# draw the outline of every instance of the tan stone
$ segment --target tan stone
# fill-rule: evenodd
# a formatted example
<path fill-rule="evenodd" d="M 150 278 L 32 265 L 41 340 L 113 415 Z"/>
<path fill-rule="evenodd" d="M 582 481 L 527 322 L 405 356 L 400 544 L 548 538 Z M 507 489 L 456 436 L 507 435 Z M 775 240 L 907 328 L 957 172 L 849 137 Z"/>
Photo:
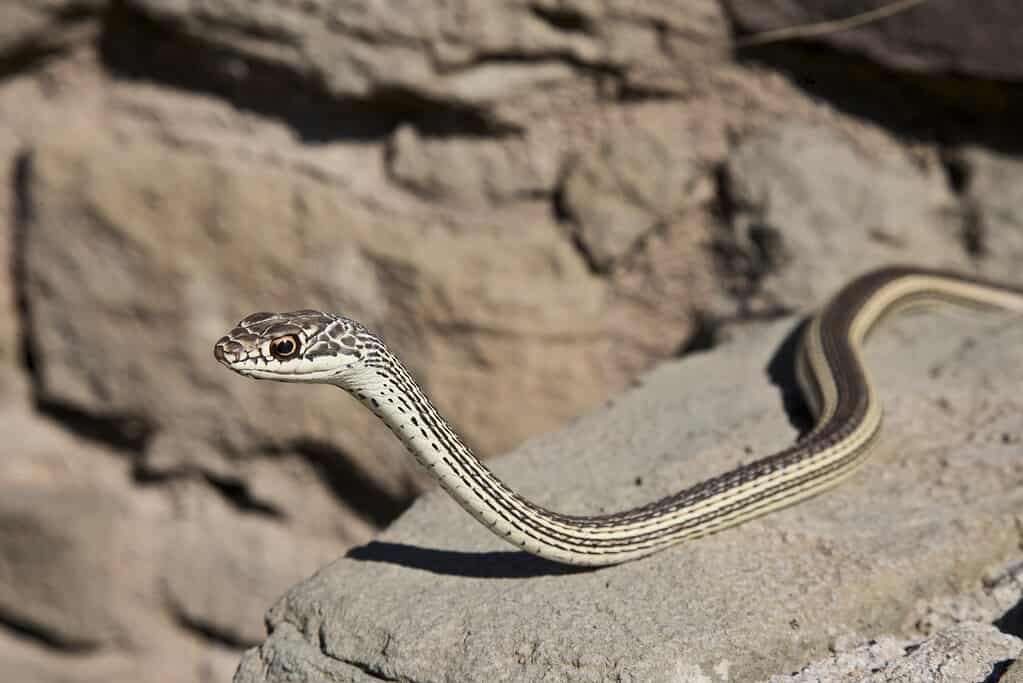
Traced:
<path fill-rule="evenodd" d="M 41 683 L 135 683 L 139 681 L 159 681 L 163 683 L 221 683 L 230 680 L 239 655 L 236 650 L 208 645 L 197 639 L 169 630 L 163 633 L 161 642 L 135 650 L 109 650 L 74 652 L 64 652 L 28 639 L 0 631 L 0 663 L 8 680 Z"/>
<path fill-rule="evenodd" d="M 19 411 L 0 413 L 0 431 L 19 445 L 6 454 L 0 485 L 0 615 L 61 646 L 74 649 L 106 647 L 142 643 L 158 603 L 146 564 L 152 565 L 153 538 L 144 527 L 153 521 L 152 499 L 131 495 L 127 482 L 127 464 L 96 448 L 85 446 L 43 422 Z"/>
<path fill-rule="evenodd" d="M 484 206 L 551 194 L 556 183 L 559 163 L 558 149 L 547 141 L 515 138 L 504 140 L 469 140 L 460 138 L 424 139 L 410 126 L 402 126 L 394 134 L 389 145 L 389 171 L 393 180 L 426 199 L 466 205 Z"/>
<path fill-rule="evenodd" d="M 94 17 L 88 15 L 100 12 L 109 0 L 5 0 L 0 23 L 0 54 L 22 50 L 35 51 L 65 47 L 68 43 L 83 41 L 96 35 L 98 27 Z"/>
<path fill-rule="evenodd" d="M 211 342 L 251 310 L 317 307 L 348 313 L 379 330 L 437 392 L 440 404 L 455 413 L 468 438 L 488 452 L 497 451 L 540 429 L 550 428 L 596 401 L 603 378 L 579 351 L 599 341 L 603 284 L 591 277 L 571 247 L 551 224 L 530 224 L 517 231 L 483 224 L 469 234 L 377 216 L 349 204 L 333 189 L 299 177 L 140 146 L 58 139 L 38 149 L 29 180 L 35 205 L 28 237 L 28 290 L 40 362 L 40 389 L 44 398 L 94 413 L 132 416 L 156 428 L 158 440 L 178 432 L 216 443 L 241 456 L 269 445 L 284 449 L 297 439 L 321 440 L 338 445 L 381 492 L 395 498 L 416 490 L 419 474 L 405 459 L 391 456 L 400 449 L 375 421 L 347 407 L 343 396 L 327 386 L 314 390 L 255 384 L 227 373 L 212 360 Z M 89 310 L 88 316 L 67 315 L 67 310 Z"/>
<path fill-rule="evenodd" d="M 185 483 L 174 488 L 175 519 L 162 538 L 159 581 L 169 611 L 177 618 L 228 643 L 244 646 L 257 644 L 265 633 L 263 618 L 266 604 L 279 596 L 280 591 L 337 556 L 339 547 L 324 537 L 315 538 L 294 528 L 288 519 L 276 519 L 257 514 L 239 514 L 221 499 L 209 495 L 209 487 Z M 304 519 L 293 520 L 302 526 Z"/>
<path fill-rule="evenodd" d="M 128 459 L 94 446 L 86 446 L 49 422 L 20 411 L 0 412 L 0 432 L 15 439 L 18 447 L 8 454 L 0 478 L 0 622 L 13 624 L 53 649 L 50 663 L 29 644 L 6 653 L 0 641 L 0 661 L 13 668 L 56 676 L 62 671 L 79 669 L 112 680 L 131 680 L 139 666 L 168 667 L 169 680 L 186 680 L 211 666 L 223 674 L 243 646 L 262 637 L 264 604 L 338 554 L 337 529 L 317 529 L 307 533 L 286 514 L 236 509 L 216 487 L 197 477 L 172 477 L 161 486 L 135 487 Z M 315 510 L 325 516 L 338 513 L 336 508 Z M 319 483 L 306 483 L 312 498 Z M 364 523 L 360 541 L 368 537 L 369 526 Z"/>
<path fill-rule="evenodd" d="M 16 307 L 14 282 L 12 276 L 15 269 L 13 255 L 17 226 L 15 186 L 18 163 L 18 142 L 13 133 L 0 129 L 0 176 L 3 180 L 0 184 L 0 269 L 0 353 L 0 403 L 23 399 L 27 390 L 26 374 L 23 366 L 21 326 Z"/>
<path fill-rule="evenodd" d="M 606 270 L 635 249 L 642 240 L 677 217 L 683 210 L 700 205 L 712 196 L 711 185 L 695 151 L 696 147 L 685 130 L 636 127 L 612 132 L 568 168 L 564 182 L 562 204 L 574 223 L 577 237 L 595 268 Z"/>
<path fill-rule="evenodd" d="M 653 2 L 581 2 L 419 3 L 413 13 L 402 3 L 294 3 L 277 0 L 240 8 L 231 0 L 167 2 L 156 0 L 130 0 L 126 6 L 202 44 L 211 44 L 243 60 L 284 69 L 322 85 L 329 96 L 341 99 L 387 97 L 398 91 L 482 114 L 490 121 L 530 125 L 530 107 L 550 108 L 543 104 L 589 79 L 588 69 L 619 69 L 625 73 L 653 67 L 677 74 L 682 64 L 714 54 L 722 60 L 729 30 L 719 5 L 711 0 L 694 0 L 670 9 Z M 238 68 L 238 79 L 247 78 L 248 68 Z M 530 103 L 523 114 L 523 99 Z"/>
<path fill-rule="evenodd" d="M 831 128 L 787 121 L 749 136 L 738 145 L 724 166 L 725 208 L 730 224 L 719 236 L 724 276 L 742 307 L 763 312 L 803 309 L 822 301 L 850 278 L 872 267 L 898 262 L 965 269 L 971 264 L 954 211 L 955 201 L 940 167 L 918 167 L 897 147 L 879 156 L 868 156 Z"/>

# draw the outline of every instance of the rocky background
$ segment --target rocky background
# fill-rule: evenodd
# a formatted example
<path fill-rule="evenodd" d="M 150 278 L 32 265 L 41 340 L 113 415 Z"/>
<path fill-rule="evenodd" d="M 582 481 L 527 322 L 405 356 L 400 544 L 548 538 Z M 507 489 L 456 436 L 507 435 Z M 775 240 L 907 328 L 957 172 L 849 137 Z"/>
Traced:
<path fill-rule="evenodd" d="M 870 22 L 795 35 L 778 29 L 830 20 L 885 4 L 834 0 L 534 0 L 378 2 L 351 0 L 1 0 L 0 5 L 0 262 L 0 422 L 5 441 L 0 472 L 0 671 L 21 681 L 225 681 L 244 650 L 264 639 L 263 611 L 289 587 L 391 522 L 429 484 L 382 426 L 332 388 L 256 384 L 232 375 L 212 361 L 212 342 L 251 311 L 315 307 L 343 311 L 383 333 L 479 452 L 495 455 L 599 406 L 659 361 L 713 346 L 750 323 L 808 309 L 851 275 L 883 262 L 910 261 L 1023 281 L 1022 39 L 1023 10 L 1016 1 L 924 0 Z"/>

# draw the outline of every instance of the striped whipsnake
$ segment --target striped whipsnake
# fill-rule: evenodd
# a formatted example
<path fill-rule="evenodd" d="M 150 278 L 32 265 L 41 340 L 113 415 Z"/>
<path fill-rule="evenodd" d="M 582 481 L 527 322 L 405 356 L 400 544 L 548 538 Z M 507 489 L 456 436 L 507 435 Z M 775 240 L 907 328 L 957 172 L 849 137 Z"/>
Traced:
<path fill-rule="evenodd" d="M 622 512 L 595 516 L 572 516 L 549 511 L 521 497 L 481 463 L 442 417 L 402 363 L 380 339 L 355 320 L 310 309 L 286 313 L 256 313 L 247 317 L 215 344 L 216 359 L 239 374 L 258 379 L 333 384 L 347 390 L 380 418 L 450 495 L 494 533 L 529 552 L 563 563 L 592 566 L 614 564 L 650 554 L 677 542 L 702 536 L 802 500 L 836 484 L 862 463 L 881 432 L 882 411 L 862 361 L 861 346 L 874 324 L 898 308 L 940 302 L 981 309 L 1003 309 L 1023 314 L 1023 289 L 947 272 L 905 267 L 889 267 L 865 274 L 846 285 L 806 325 L 796 360 L 797 376 L 802 392 L 816 419 L 814 429 L 794 445 L 655 502 Z"/>

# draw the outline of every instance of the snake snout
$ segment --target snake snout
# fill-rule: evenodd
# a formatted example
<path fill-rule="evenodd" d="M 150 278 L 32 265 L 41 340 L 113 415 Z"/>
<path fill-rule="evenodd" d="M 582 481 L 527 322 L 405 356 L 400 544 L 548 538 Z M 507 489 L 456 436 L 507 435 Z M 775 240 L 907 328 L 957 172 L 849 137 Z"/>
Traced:
<path fill-rule="evenodd" d="M 214 346 L 214 355 L 216 360 L 225 365 L 229 366 L 242 358 L 246 355 L 244 345 L 229 336 L 224 336 L 217 341 Z"/>

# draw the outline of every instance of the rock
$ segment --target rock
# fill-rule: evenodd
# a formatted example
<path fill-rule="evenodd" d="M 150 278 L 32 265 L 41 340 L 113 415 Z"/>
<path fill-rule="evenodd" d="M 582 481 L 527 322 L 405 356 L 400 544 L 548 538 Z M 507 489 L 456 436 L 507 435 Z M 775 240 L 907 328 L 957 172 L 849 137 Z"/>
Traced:
<path fill-rule="evenodd" d="M 900 642 L 890 638 L 882 638 L 848 652 L 839 653 L 824 661 L 816 663 L 791 676 L 772 676 L 769 683 L 808 683 L 848 681 L 861 681 L 865 683 L 891 683 L 915 681 L 932 681 L 936 683 L 957 683 L 963 681 L 985 681 L 1004 668 L 1023 651 L 1023 641 L 988 624 L 965 622 L 948 628 L 919 643 Z"/>
<path fill-rule="evenodd" d="M 262 615 L 266 604 L 278 598 L 282 589 L 307 576 L 312 570 L 337 556 L 337 544 L 296 531 L 284 522 L 256 514 L 240 515 L 221 499 L 209 496 L 208 487 L 178 486 L 175 491 L 176 523 L 166 533 L 159 573 L 168 609 L 180 620 L 235 646 L 248 646 L 261 641 L 264 631 Z"/>
<path fill-rule="evenodd" d="M 6 0 L 3 9 L 3 21 L 0 25 L 0 55 L 15 53 L 23 50 L 36 53 L 61 48 L 72 42 L 81 42 L 96 35 L 98 28 L 94 19 L 107 4 L 107 0 Z"/>
<path fill-rule="evenodd" d="M 693 344 L 700 345 L 700 335 L 711 331 L 704 325 L 719 312 L 729 310 L 730 302 L 721 287 L 712 261 L 707 258 L 713 251 L 713 241 L 718 226 L 703 210 L 684 212 L 640 241 L 633 253 L 620 261 L 609 275 L 615 296 L 609 301 L 608 315 L 619 335 L 606 349 L 599 361 L 611 367 L 631 368 L 634 376 L 648 370 L 650 357 L 670 358 Z"/>
<path fill-rule="evenodd" d="M 82 129 L 89 132 L 106 128 L 109 121 L 97 116 L 108 84 L 98 76 L 95 56 L 79 45 L 56 58 L 47 59 L 42 56 L 55 46 L 41 38 L 31 37 L 42 42 L 27 44 L 27 55 L 13 58 L 10 75 L 3 80 L 0 92 L 0 165 L 0 262 L 3 266 L 0 282 L 0 410 L 31 403 L 30 364 L 23 343 L 23 334 L 27 319 L 18 309 L 18 298 L 23 294 L 24 270 L 23 245 L 25 241 L 26 195 L 29 166 L 25 162 L 37 137 L 47 138 L 56 130 Z M 24 6 L 45 14 L 55 21 L 69 8 L 81 7 L 83 22 L 87 25 L 85 8 L 99 3 L 25 2 Z M 20 10 L 12 9 L 17 3 L 6 3 L 4 11 L 16 16 Z M 22 58 L 27 60 L 21 67 L 32 65 L 32 69 L 16 68 Z"/>
<path fill-rule="evenodd" d="M 1012 277 L 1018 273 L 1023 257 L 1023 176 L 1023 159 L 976 147 L 967 147 L 950 152 L 948 161 L 961 179 L 965 201 L 964 222 L 964 233 L 969 241 L 974 257 L 987 272 L 998 277 Z"/>
<path fill-rule="evenodd" d="M 914 641 L 885 636 L 849 647 L 848 639 L 838 639 L 834 645 L 835 653 L 830 657 L 806 666 L 798 672 L 791 675 L 777 675 L 770 677 L 768 683 L 823 683 L 827 681 L 865 681 L 872 674 L 883 671 L 886 666 L 907 656 L 907 652 L 918 645 Z"/>
<path fill-rule="evenodd" d="M 829 128 L 788 122 L 743 139 L 725 162 L 724 177 L 730 232 L 721 236 L 720 244 L 734 292 L 743 305 L 755 311 L 800 310 L 809 302 L 819 302 L 861 270 L 893 262 L 970 269 L 971 263 L 952 210 L 956 204 L 939 169 L 920 170 L 903 157 L 894 155 L 872 159 L 864 156 Z"/>
<path fill-rule="evenodd" d="M 631 71 L 682 64 L 714 51 L 720 54 L 727 40 L 727 26 L 719 6 L 711 0 L 701 0 L 668 10 L 655 4 L 538 2 L 463 3 L 456 8 L 442 2 L 421 3 L 413 14 L 401 3 L 295 4 L 278 0 L 240 10 L 234 2 L 132 0 L 124 5 L 149 21 L 133 21 L 140 26 L 155 22 L 160 28 L 155 36 L 172 42 L 191 41 L 226 52 L 232 59 L 208 70 L 241 81 L 261 65 L 299 76 L 304 82 L 320 85 L 332 99 L 378 99 L 383 110 L 401 105 L 408 96 L 484 114 L 488 119 L 522 124 L 532 117 L 536 104 L 570 92 L 592 99 L 591 70 L 621 74 L 626 81 Z M 143 54 L 148 51 L 147 41 L 139 44 Z"/>
<path fill-rule="evenodd" d="M 292 392 L 241 380 L 213 364 L 209 346 L 237 318 L 255 308 L 329 304 L 370 320 L 396 344 L 484 453 L 491 453 L 596 405 L 656 353 L 671 354 L 688 333 L 686 291 L 666 306 L 671 318 L 636 303 L 643 291 L 608 310 L 610 283 L 594 276 L 551 216 L 549 197 L 516 198 L 517 187 L 531 188 L 515 141 L 478 138 L 463 147 L 423 134 L 416 143 L 488 162 L 497 150 L 509 150 L 507 173 L 495 165 L 495 186 L 510 199 L 495 211 L 471 198 L 461 214 L 429 207 L 386 180 L 381 144 L 303 145 L 287 127 L 208 96 L 176 92 L 157 83 L 115 83 L 91 70 L 102 66 L 84 55 L 3 83 L 0 112 L 11 125 L 10 160 L 26 152 L 20 183 L 5 184 L 20 232 L 28 338 L 38 363 L 30 373 L 13 357 L 15 377 L 32 381 L 47 426 L 75 435 L 58 441 L 63 452 L 100 471 L 115 462 L 117 476 L 83 492 L 69 469 L 67 496 L 23 528 L 38 530 L 34 559 L 49 550 L 65 553 L 43 573 L 24 566 L 0 584 L 12 608 L 5 616 L 29 629 L 32 654 L 0 654 L 1 667 L 31 680 L 68 676 L 68 669 L 99 680 L 210 680 L 262 631 L 261 612 L 274 596 L 397 515 L 420 484 L 397 444 L 356 406 L 345 423 L 346 398 L 337 391 Z M 685 259 L 709 271 L 680 219 L 664 235 L 666 253 L 648 255 L 662 271 L 650 282 L 679 279 Z M 94 591 L 37 599 L 36 575 L 77 588 L 83 566 L 97 573 Z M 562 147 L 553 145 L 538 152 L 536 188 L 554 188 L 549 164 Z M 91 631 L 84 625 L 91 600 L 104 600 Z M 12 399 L 26 414 L 36 406 L 26 390 Z M 131 622 L 131 651 L 118 650 L 125 621 Z M 96 516 L 64 521 L 76 509 L 90 509 L 96 496 Z M 421 248 L 409 250 L 407 234 L 428 236 Z M 104 559 L 115 558 L 123 575 L 112 579 Z M 109 597 L 108 585 L 135 585 L 143 586 Z M 549 132 L 522 140 L 530 154 Z M 12 554 L 25 540 L 21 535 L 0 550 Z M 18 485 L 0 478 L 0 499 Z M 62 499 L 56 479 L 44 499 Z M 348 246 L 337 252 L 323 246 L 339 238 Z M 12 314 L 12 340 L 20 334 L 20 320 Z M 318 300 L 290 298 L 303 288 Z M 84 455 L 76 439 L 92 444 Z"/>
<path fill-rule="evenodd" d="M 485 206 L 552 194 L 555 185 L 559 159 L 557 147 L 544 141 L 514 139 L 497 141 L 454 138 L 424 139 L 410 126 L 402 126 L 393 135 L 389 151 L 389 171 L 393 180 L 426 199 L 455 202 L 466 205 Z"/>
<path fill-rule="evenodd" d="M 1 277 L 0 282 L 0 404 L 24 398 L 28 390 L 24 371 L 21 344 L 21 326 L 16 306 L 13 278 Z M 0 216 L 13 216 L 16 209 L 15 187 L 18 170 L 18 141 L 10 131 L 0 130 L 0 171 L 4 180 L 0 185 Z M 13 265 L 14 244 L 17 238 L 14 221 L 4 221 L 0 226 L 0 263 Z"/>
<path fill-rule="evenodd" d="M 28 182 L 33 205 L 27 236 L 27 290 L 39 363 L 38 389 L 44 401 L 117 422 L 141 425 L 145 444 L 162 471 L 208 459 L 214 475 L 244 480 L 245 462 L 282 453 L 331 454 L 318 462 L 343 500 L 370 490 L 368 516 L 403 504 L 425 481 L 421 473 L 397 454 L 401 449 L 372 417 L 354 409 L 336 389 L 261 385 L 232 375 L 211 360 L 211 342 L 252 310 L 315 307 L 344 311 L 377 329 L 406 356 L 426 385 L 439 387 L 438 400 L 457 415 L 470 440 L 489 454 L 554 425 L 599 402 L 605 374 L 585 357 L 602 344 L 604 284 L 591 277 L 569 243 L 550 222 L 532 221 L 513 233 L 498 225 L 480 225 L 472 232 L 454 233 L 398 217 L 374 216 L 331 187 L 271 169 L 254 169 L 169 150 L 96 140 L 55 139 L 35 152 Z M 228 455 L 227 459 L 206 458 L 203 442 Z M 252 240 L 253 220 L 258 222 L 260 239 Z M 198 444 L 200 458 L 190 457 L 191 444 Z M 67 315 L 87 307 L 90 316 Z"/>
<path fill-rule="evenodd" d="M 492 99 L 489 87 L 477 94 L 467 81 L 477 73 L 518 72 L 517 86 L 528 88 L 548 81 L 550 74 L 542 63 L 535 69 L 526 69 L 520 64 L 500 65 L 480 58 L 484 53 L 519 53 L 537 56 L 565 54 L 584 61 L 597 58 L 597 46 L 592 38 L 577 32 L 559 31 L 525 8 L 509 2 L 487 7 L 468 5 L 456 12 L 440 3 L 427 3 L 412 15 L 398 3 L 369 3 L 361 7 L 322 5 L 295 6 L 286 2 L 269 2 L 243 12 L 230 2 L 184 2 L 170 3 L 148 0 L 133 0 L 128 5 L 160 22 L 168 22 L 200 40 L 219 43 L 244 57 L 281 65 L 306 77 L 322 78 L 328 93 L 341 98 L 365 98 L 387 90 L 401 90 L 468 103 L 481 103 Z M 561 69 L 560 81 L 572 78 L 572 69 Z"/>
<path fill-rule="evenodd" d="M 1019 633 L 1016 625 L 1018 606 L 1023 600 L 1023 565 L 1015 563 L 1008 567 L 1000 567 L 986 571 L 978 589 L 919 602 L 905 622 L 914 631 L 925 635 L 929 635 L 961 622 L 992 622 L 1008 633 Z"/>
<path fill-rule="evenodd" d="M 143 680 L 157 680 L 169 683 L 220 683 L 229 680 L 237 662 L 237 654 L 232 650 L 197 643 L 196 639 L 169 632 L 162 633 L 161 648 L 129 652 L 106 651 L 62 652 L 0 630 L 0 662 L 7 678 L 13 681 L 30 681 L 34 683 L 126 683 Z"/>
<path fill-rule="evenodd" d="M 0 661 L 7 677 L 17 681 L 31 681 L 39 683 L 63 683 L 71 679 L 88 683 L 100 683 L 108 681 L 130 680 L 124 673 L 140 673 L 137 669 L 133 672 L 130 657 L 106 654 L 77 656 L 71 655 L 57 655 L 48 648 L 0 631 Z"/>
<path fill-rule="evenodd" d="M 707 171 L 696 156 L 694 144 L 685 133 L 671 129 L 632 128 L 612 132 L 567 169 L 561 192 L 562 209 L 574 223 L 576 237 L 597 269 L 606 270 L 634 249 L 640 241 L 659 228 L 663 228 L 683 211 L 708 201 L 713 194 Z"/>
<path fill-rule="evenodd" d="M 850 28 L 839 28 L 798 39 L 826 44 L 842 50 L 861 53 L 886 66 L 896 69 L 937 74 L 956 72 L 993 80 L 1015 80 L 1023 76 L 1023 67 L 1015 56 L 1021 48 L 1019 35 L 1014 29 L 1023 19 L 1023 8 L 1011 0 L 997 0 L 976 8 L 940 0 L 916 4 L 896 13 Z M 840 21 L 855 15 L 893 5 L 889 0 L 873 0 L 852 5 L 841 0 L 724 0 L 724 7 L 744 35 L 829 21 Z"/>
<path fill-rule="evenodd" d="M 1006 666 L 1010 660 L 1017 658 L 1023 648 L 1023 641 L 1016 637 L 1002 632 L 990 625 L 966 622 L 948 629 L 929 638 L 905 658 L 890 664 L 882 671 L 871 676 L 868 680 L 872 683 L 876 682 L 926 680 L 938 683 L 972 680 L 984 680 Z"/>
<path fill-rule="evenodd" d="M 900 318 L 872 335 L 867 354 L 886 410 L 885 434 L 872 457 L 855 476 L 814 500 L 630 564 L 593 571 L 573 571 L 518 553 L 482 528 L 440 490 L 425 495 L 375 542 L 357 550 L 294 588 L 269 611 L 270 636 L 262 646 L 245 654 L 235 680 L 243 683 L 335 677 L 338 681 L 393 680 L 760 680 L 826 657 L 835 638 L 854 632 L 861 639 L 899 633 L 919 600 L 979 584 L 985 567 L 1019 559 L 1017 517 L 1023 497 L 1015 438 L 1022 432 L 1014 392 L 1023 376 L 1023 325 L 997 318 L 975 321 L 938 315 Z M 559 433 L 533 440 L 513 455 L 493 461 L 492 468 L 523 495 L 553 509 L 571 513 L 608 512 L 651 500 L 792 443 L 798 433 L 783 412 L 782 387 L 771 385 L 767 371 L 795 322 L 788 320 L 710 352 L 660 367 L 642 379 L 639 387 Z M 1019 650 L 1015 638 L 996 638 L 982 657 L 962 629 L 939 637 L 911 665 L 928 668 L 938 650 L 955 652 L 957 671 Z M 874 656 L 874 662 L 899 654 L 894 646 Z"/>
<path fill-rule="evenodd" d="M 21 412 L 0 413 L 0 434 L 17 435 L 18 448 L 6 454 L 0 487 L 0 621 L 22 625 L 25 629 L 64 649 L 92 649 L 120 644 L 138 644 L 156 600 L 145 572 L 138 572 L 138 564 L 152 557 L 152 539 L 133 521 L 147 517 L 148 499 L 129 496 L 123 481 L 125 464 L 96 448 L 76 443 L 71 437 Z"/>
<path fill-rule="evenodd" d="M 242 648 L 260 639 L 263 609 L 276 595 L 392 520 L 426 484 L 383 427 L 337 391 L 248 383 L 213 364 L 210 343 L 241 316 L 257 308 L 331 307 L 364 319 L 385 334 L 480 453 L 493 454 L 597 406 L 657 360 L 711 343 L 717 319 L 817 303 L 846 266 L 813 266 L 812 220 L 788 233 L 794 209 L 771 213 L 787 244 L 808 244 L 800 257 L 761 275 L 755 294 L 722 295 L 733 264 L 757 261 L 757 238 L 727 236 L 710 180 L 733 146 L 776 121 L 824 123 L 809 147 L 847 160 L 868 208 L 880 202 L 887 222 L 939 227 L 946 262 L 1013 276 L 1014 248 L 1002 214 L 1012 210 L 1011 183 L 997 185 L 1000 161 L 948 192 L 937 164 L 906 162 L 940 156 L 911 125 L 905 140 L 802 93 L 797 83 L 765 67 L 731 60 L 729 27 L 717 0 L 670 3 L 574 0 L 402 3 L 187 0 L 12 0 L 0 9 L 0 122 L 0 414 L 0 430 L 12 441 L 0 473 L 0 670 L 11 680 L 226 681 Z M 678 625 L 671 623 L 664 646 L 641 630 L 640 658 L 627 652 L 624 623 L 663 599 L 652 591 L 594 614 L 562 600 L 533 643 L 507 627 L 493 664 L 598 677 L 617 666 L 625 679 L 655 680 L 665 666 L 680 680 L 719 679 L 742 670 L 729 652 L 710 662 L 678 656 Z M 963 602 L 954 581 L 977 573 L 939 558 L 928 577 L 955 595 L 918 600 L 870 633 L 938 632 L 956 620 L 993 621 L 1017 599 L 1005 585 Z M 309 648 L 308 630 L 277 621 L 273 639 L 244 662 L 240 676 L 303 670 L 372 681 L 368 638 L 348 663 Z M 475 589 L 457 581 L 422 591 L 438 611 L 440 642 L 466 648 L 468 668 L 488 659 L 487 608 L 466 604 Z M 657 463 L 690 436 L 674 431 L 633 485 L 638 456 L 623 480 L 610 465 L 591 470 L 569 462 L 544 480 L 569 477 L 598 501 L 645 500 L 666 476 Z M 395 634 L 383 666 L 414 670 L 410 633 L 365 618 L 369 588 L 350 623 L 371 625 L 369 636 Z M 546 595 L 509 579 L 510 594 L 483 585 L 484 598 L 497 607 Z M 739 402 L 730 394 L 705 410 L 704 442 L 735 437 L 713 412 Z M 808 186 L 838 196 L 842 225 L 859 223 L 842 179 Z M 962 215 L 982 217 L 987 252 L 964 250 Z M 592 649 L 570 635 L 578 613 L 606 629 Z M 732 611 L 710 625 L 731 629 L 747 619 L 724 594 L 707 591 Z M 763 671 L 790 671 L 828 653 L 793 648 L 789 663 Z M 916 237 L 883 253 L 911 261 L 922 251 Z M 457 519 L 438 524 L 434 537 L 479 531 Z M 349 560 L 393 578 L 365 547 Z M 380 610 L 419 604 L 419 594 L 400 590 Z M 1000 528 L 978 535 L 981 555 L 1002 541 Z M 784 198 L 789 191 L 770 167 L 762 184 Z M 489 570 L 485 558 L 456 556 L 450 563 Z M 742 209 L 727 226 L 745 231 L 755 221 Z M 618 446 L 642 437 L 624 429 L 607 437 Z M 735 261 L 714 258 L 727 240 L 734 248 Z M 782 149 L 798 166 L 814 156 Z M 540 577 L 542 589 L 576 577 Z M 441 589 L 458 592 L 450 614 Z M 763 621 L 788 634 L 789 620 Z M 855 261 L 868 252 L 843 244 Z M 823 194 L 809 203 L 833 210 Z M 707 563 L 695 586 L 710 582 Z M 330 652 L 347 652 L 334 635 Z"/>
<path fill-rule="evenodd" d="M 84 680 L 138 681 L 141 669 L 166 672 L 157 678 L 170 681 L 221 680 L 237 661 L 238 649 L 261 639 L 264 606 L 314 569 L 337 555 L 337 544 L 326 534 L 305 533 L 268 512 L 242 514 L 214 487 L 198 479 L 174 479 L 159 487 L 133 487 L 129 461 L 98 447 L 83 445 L 50 423 L 23 412 L 0 412 L 0 433 L 17 436 L 18 448 L 8 454 L 0 479 L 0 621 L 32 639 L 23 644 L 0 642 L 0 659 L 6 671 L 26 671 L 22 680 L 66 680 L 67 671 L 79 671 Z M 49 652 L 39 652 L 41 642 Z"/>
<path fill-rule="evenodd" d="M 997 679 L 999 683 L 1023 683 L 1023 659 L 1017 659 L 1008 665 L 1001 677 Z"/>

